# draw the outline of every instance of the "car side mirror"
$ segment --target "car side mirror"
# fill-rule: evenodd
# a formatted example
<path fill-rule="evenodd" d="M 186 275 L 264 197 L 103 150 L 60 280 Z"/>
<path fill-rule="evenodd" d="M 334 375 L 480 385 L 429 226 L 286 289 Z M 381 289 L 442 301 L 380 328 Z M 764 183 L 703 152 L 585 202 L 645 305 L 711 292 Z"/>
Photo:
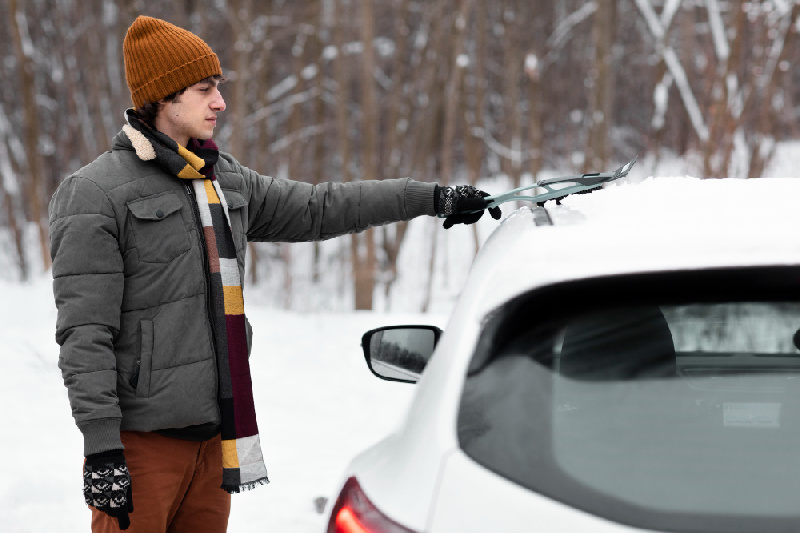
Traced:
<path fill-rule="evenodd" d="M 378 377 L 385 380 L 412 383 L 417 382 L 435 349 L 442 331 L 439 327 L 423 325 L 406 325 L 402 326 L 390 326 L 374 329 L 367 332 L 362 336 L 362 346 L 367 364 L 372 373 Z"/>

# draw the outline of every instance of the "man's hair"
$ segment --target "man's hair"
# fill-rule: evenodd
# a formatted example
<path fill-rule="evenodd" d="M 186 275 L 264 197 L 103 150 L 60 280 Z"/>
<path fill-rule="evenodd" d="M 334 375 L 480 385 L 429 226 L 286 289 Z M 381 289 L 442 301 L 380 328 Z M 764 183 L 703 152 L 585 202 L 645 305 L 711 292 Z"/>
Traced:
<path fill-rule="evenodd" d="M 162 105 L 162 101 L 147 102 L 142 106 L 136 108 L 136 112 L 142 121 L 154 128 L 156 117 Z M 212 83 L 216 85 L 226 82 L 229 79 L 222 75 L 214 75 L 198 81 L 194 85 L 200 83 Z M 189 87 L 184 88 L 169 95 L 163 98 L 163 102 L 175 102 L 179 101 L 179 96 L 183 94 Z"/>

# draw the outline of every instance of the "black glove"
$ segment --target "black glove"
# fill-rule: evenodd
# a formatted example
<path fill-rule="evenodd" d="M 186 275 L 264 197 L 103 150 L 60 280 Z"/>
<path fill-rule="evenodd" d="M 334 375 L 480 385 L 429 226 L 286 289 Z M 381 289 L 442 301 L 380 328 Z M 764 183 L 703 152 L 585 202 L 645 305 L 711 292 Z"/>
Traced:
<path fill-rule="evenodd" d="M 130 521 L 128 514 L 133 512 L 131 481 L 124 455 L 122 450 L 112 450 L 90 455 L 86 458 L 83 475 L 84 481 L 84 496 L 87 504 L 117 519 L 121 530 L 129 529 Z"/>
<path fill-rule="evenodd" d="M 472 224 L 478 221 L 490 203 L 485 199 L 489 194 L 472 186 L 441 187 L 437 185 L 435 189 L 434 198 L 436 214 L 441 217 L 446 217 L 443 226 L 447 230 L 455 224 Z M 501 211 L 499 207 L 494 207 L 488 209 L 492 218 L 497 219 L 501 218 Z"/>

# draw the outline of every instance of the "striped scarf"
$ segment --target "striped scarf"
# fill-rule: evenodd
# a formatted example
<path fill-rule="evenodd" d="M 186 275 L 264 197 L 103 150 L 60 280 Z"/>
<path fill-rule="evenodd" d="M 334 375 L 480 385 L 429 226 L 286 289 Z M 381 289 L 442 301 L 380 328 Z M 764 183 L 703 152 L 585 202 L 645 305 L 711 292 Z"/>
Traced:
<path fill-rule="evenodd" d="M 226 200 L 214 175 L 214 166 L 218 158 L 218 150 L 213 140 L 199 141 L 191 138 L 187 149 L 167 136 L 141 122 L 133 109 L 126 111 L 127 124 L 122 128 L 141 160 L 153 160 L 170 173 L 181 179 L 190 180 L 190 192 L 196 202 L 202 226 L 208 263 L 212 305 L 212 322 L 217 358 L 223 463 L 223 483 L 221 488 L 231 493 L 247 490 L 269 482 L 262 455 L 257 427 L 247 349 L 242 283 L 239 272 Z"/>

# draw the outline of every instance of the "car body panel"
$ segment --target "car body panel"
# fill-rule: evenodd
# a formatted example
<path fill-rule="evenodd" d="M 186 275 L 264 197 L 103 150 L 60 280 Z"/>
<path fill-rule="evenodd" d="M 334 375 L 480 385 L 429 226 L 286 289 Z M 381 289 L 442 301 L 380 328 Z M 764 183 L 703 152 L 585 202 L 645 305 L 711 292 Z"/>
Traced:
<path fill-rule="evenodd" d="M 471 461 L 458 448 L 456 420 L 467 368 L 485 318 L 498 306 L 525 291 L 557 282 L 630 273 L 764 265 L 800 265 L 800 238 L 791 237 L 791 230 L 800 227 L 800 179 L 700 180 L 689 178 L 658 178 L 634 185 L 613 185 L 589 195 L 570 196 L 560 205 L 546 203 L 546 216 L 555 225 L 542 227 L 542 209 L 525 207 L 509 215 L 483 245 L 432 358 L 421 377 L 406 415 L 392 434 L 355 458 L 344 473 L 340 487 L 349 476 L 355 476 L 372 503 L 390 518 L 416 531 L 468 531 L 463 524 L 479 523 L 475 512 L 487 494 L 503 495 L 502 502 L 491 506 L 496 515 L 507 514 L 503 527 L 494 530 L 513 531 L 515 523 L 530 526 L 531 512 L 542 517 L 541 531 L 630 531 L 634 530 L 576 510 L 512 484 Z M 459 490 L 458 498 L 449 492 Z"/>

